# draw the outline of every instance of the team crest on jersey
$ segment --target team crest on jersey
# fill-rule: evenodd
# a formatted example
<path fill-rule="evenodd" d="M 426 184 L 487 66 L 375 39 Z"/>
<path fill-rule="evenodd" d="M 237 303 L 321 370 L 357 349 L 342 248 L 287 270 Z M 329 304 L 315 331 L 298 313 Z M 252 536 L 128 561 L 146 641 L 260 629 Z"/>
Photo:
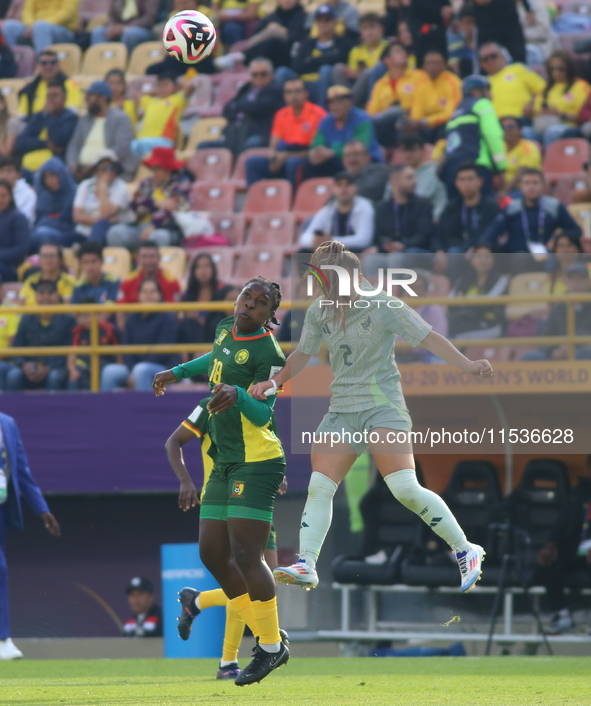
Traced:
<path fill-rule="evenodd" d="M 236 363 L 241 364 L 243 364 L 247 362 L 249 358 L 249 351 L 245 349 L 241 349 L 236 353 L 235 358 Z"/>
<path fill-rule="evenodd" d="M 243 495 L 245 483 L 243 482 L 235 482 L 232 489 L 232 493 L 233 497 L 240 497 Z"/>
<path fill-rule="evenodd" d="M 225 329 L 224 329 L 216 341 L 217 344 L 221 344 L 221 343 L 227 335 L 228 333 L 229 332 Z"/>
<path fill-rule="evenodd" d="M 373 327 L 372 321 L 369 315 L 360 322 L 357 327 L 359 335 L 371 335 Z"/>

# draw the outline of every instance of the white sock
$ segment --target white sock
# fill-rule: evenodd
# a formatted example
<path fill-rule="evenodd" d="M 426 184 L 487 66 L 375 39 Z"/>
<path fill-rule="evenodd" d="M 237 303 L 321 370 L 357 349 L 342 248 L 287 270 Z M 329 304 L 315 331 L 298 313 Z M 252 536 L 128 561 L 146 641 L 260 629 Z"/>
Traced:
<path fill-rule="evenodd" d="M 269 653 L 275 653 L 279 652 L 280 648 L 280 642 L 269 644 L 265 644 L 259 643 L 260 647 Z"/>
<path fill-rule="evenodd" d="M 220 661 L 220 666 L 221 668 L 226 667 L 232 665 L 237 663 L 234 661 L 226 661 L 222 659 Z"/>
<path fill-rule="evenodd" d="M 462 529 L 442 498 L 433 492 L 421 486 L 417 480 L 415 470 L 411 469 L 404 469 L 386 476 L 384 480 L 394 496 L 403 505 L 418 515 L 428 525 L 432 528 L 435 533 L 447 542 L 454 551 L 467 551 L 470 546 Z"/>
<path fill-rule="evenodd" d="M 202 610 L 202 606 L 201 606 L 199 598 L 200 598 L 199 595 L 195 597 L 194 602 L 195 605 L 198 610 Z M 224 666 L 226 665 L 221 665 Z"/>
<path fill-rule="evenodd" d="M 318 472 L 313 472 L 309 484 L 307 501 L 302 516 L 300 531 L 300 556 L 310 565 L 315 565 L 332 521 L 333 498 L 338 488 L 337 484 L 326 476 Z"/>

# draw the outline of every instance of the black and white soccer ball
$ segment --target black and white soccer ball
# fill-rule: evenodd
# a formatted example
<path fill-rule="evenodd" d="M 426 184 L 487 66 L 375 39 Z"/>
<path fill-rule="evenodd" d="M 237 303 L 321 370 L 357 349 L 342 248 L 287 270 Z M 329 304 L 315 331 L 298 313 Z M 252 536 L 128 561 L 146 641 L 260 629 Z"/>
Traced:
<path fill-rule="evenodd" d="M 216 39 L 216 30 L 211 20 L 201 12 L 190 10 L 178 13 L 168 20 L 163 31 L 163 41 L 166 51 L 177 60 L 186 64 L 196 64 L 210 55 L 215 47 Z"/>

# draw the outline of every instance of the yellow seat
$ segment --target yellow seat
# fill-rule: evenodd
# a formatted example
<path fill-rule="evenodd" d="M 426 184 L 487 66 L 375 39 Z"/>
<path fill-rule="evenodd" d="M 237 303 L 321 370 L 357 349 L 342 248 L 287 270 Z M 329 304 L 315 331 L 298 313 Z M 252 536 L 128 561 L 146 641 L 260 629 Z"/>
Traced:
<path fill-rule="evenodd" d="M 168 246 L 159 248 L 160 256 L 160 265 L 165 271 L 180 282 L 184 279 L 186 266 L 186 261 L 187 257 L 185 251 L 179 247 L 172 247 Z"/>
<path fill-rule="evenodd" d="M 92 84 L 97 80 L 97 76 L 91 76 L 79 74 L 71 76 L 72 80 L 78 85 L 81 90 L 85 93 Z"/>
<path fill-rule="evenodd" d="M 567 208 L 572 217 L 575 219 L 583 231 L 584 238 L 591 238 L 591 203 L 576 203 L 568 206 Z"/>
<path fill-rule="evenodd" d="M 192 127 L 184 153 L 185 155 L 189 155 L 196 150 L 199 143 L 208 140 L 217 140 L 221 138 L 223 130 L 227 124 L 227 120 L 222 117 L 214 117 L 199 119 Z"/>
<path fill-rule="evenodd" d="M 145 42 L 137 46 L 132 52 L 127 69 L 127 74 L 141 76 L 146 75 L 146 70 L 149 66 L 162 60 L 165 55 L 165 51 L 161 41 L 153 41 L 151 42 Z"/>
<path fill-rule="evenodd" d="M 107 42 L 94 45 L 88 48 L 84 55 L 81 73 L 86 76 L 91 76 L 103 78 L 110 69 L 122 69 L 124 72 L 127 64 L 127 48 L 123 43 L 115 42 Z"/>
<path fill-rule="evenodd" d="M 70 76 L 80 73 L 80 69 L 82 60 L 82 50 L 77 44 L 69 43 L 63 43 L 59 44 L 53 44 L 48 49 L 53 51 L 57 54 L 61 70 L 67 75 Z"/>
<path fill-rule="evenodd" d="M 26 82 L 21 79 L 4 79 L 0 81 L 0 90 L 6 102 L 9 113 L 14 115 L 18 114 L 18 108 L 19 100 L 18 93 L 24 86 Z"/>
<path fill-rule="evenodd" d="M 74 252 L 73 248 L 63 248 L 63 256 L 64 262 L 66 266 L 76 278 L 79 276 L 80 264 L 78 259 Z"/>
<path fill-rule="evenodd" d="M 131 270 L 131 257 L 130 253 L 126 248 L 118 247 L 105 247 L 103 250 L 103 271 L 107 273 L 114 274 L 122 280 L 128 277 Z"/>
<path fill-rule="evenodd" d="M 546 286 L 548 279 L 548 275 L 543 272 L 535 272 L 531 273 L 522 273 L 513 277 L 510 283 L 508 292 L 510 296 L 524 296 L 533 297 L 545 295 L 547 293 Z M 548 315 L 549 307 L 547 302 L 533 302 L 527 303 L 518 303 L 506 305 L 505 310 L 506 318 L 511 321 L 522 318 L 527 315 L 540 318 Z"/>

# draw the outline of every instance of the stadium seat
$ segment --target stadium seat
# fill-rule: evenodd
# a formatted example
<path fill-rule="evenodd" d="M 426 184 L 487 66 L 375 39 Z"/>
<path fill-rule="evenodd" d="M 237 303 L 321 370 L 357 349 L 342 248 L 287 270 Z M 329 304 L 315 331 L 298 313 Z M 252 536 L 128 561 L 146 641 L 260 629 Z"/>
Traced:
<path fill-rule="evenodd" d="M 71 43 L 52 44 L 49 48 L 57 54 L 61 70 L 67 75 L 70 76 L 80 73 L 82 58 L 82 50 L 77 44 Z"/>
<path fill-rule="evenodd" d="M 572 32 L 574 33 L 559 34 L 561 33 L 556 34 L 559 44 L 559 48 L 566 51 L 570 54 L 574 54 L 574 47 L 576 43 L 580 40 L 589 38 L 589 32 Z"/>
<path fill-rule="evenodd" d="M 212 99 L 212 86 L 211 81 L 208 75 L 200 75 L 193 78 L 192 82 L 194 86 L 194 90 L 189 98 L 188 103 L 183 113 L 183 118 L 186 119 L 194 118 L 200 115 L 206 108 L 210 107 Z"/>
<path fill-rule="evenodd" d="M 584 15 L 591 15 L 591 0 L 563 0 L 559 5 L 562 12 L 567 12 L 579 14 Z"/>
<path fill-rule="evenodd" d="M 78 259 L 73 249 L 74 248 L 63 248 L 63 256 L 64 262 L 69 271 L 76 277 L 78 277 L 80 268 L 80 264 Z"/>
<path fill-rule="evenodd" d="M 128 276 L 131 270 L 131 257 L 130 253 L 126 248 L 118 247 L 105 247 L 103 250 L 103 271 L 109 273 L 114 274 L 122 280 Z"/>
<path fill-rule="evenodd" d="M 230 150 L 223 148 L 213 148 L 195 151 L 188 161 L 186 166 L 198 181 L 212 181 L 229 180 L 231 175 L 233 158 Z"/>
<path fill-rule="evenodd" d="M 187 257 L 185 252 L 182 248 L 166 246 L 159 249 L 160 255 L 160 264 L 163 269 L 179 281 L 184 280 Z"/>
<path fill-rule="evenodd" d="M 227 124 L 227 120 L 222 117 L 215 117 L 211 118 L 202 118 L 192 125 L 185 152 L 194 152 L 200 143 L 204 141 L 221 139 L 224 128 Z"/>
<path fill-rule="evenodd" d="M 240 246 L 243 244 L 245 235 L 245 219 L 243 215 L 238 213 L 226 213 L 224 214 L 210 214 L 210 220 L 217 232 L 225 236 L 229 241 L 231 246 Z"/>
<path fill-rule="evenodd" d="M 261 156 L 268 157 L 270 153 L 270 148 L 252 148 L 242 151 L 237 159 L 231 181 L 239 191 L 244 191 L 247 189 L 246 176 L 246 162 L 250 156 Z"/>
<path fill-rule="evenodd" d="M 546 149 L 543 162 L 543 171 L 547 181 L 554 184 L 562 175 L 571 175 L 584 174 L 584 165 L 590 158 L 590 146 L 588 140 L 581 138 L 570 138 L 568 139 L 561 139 L 554 142 Z"/>
<path fill-rule="evenodd" d="M 289 181 L 281 179 L 272 179 L 268 180 L 262 180 L 255 183 L 248 189 L 243 209 L 243 213 L 248 220 L 257 213 L 278 213 L 290 210 L 292 199 L 292 188 Z"/>
<path fill-rule="evenodd" d="M 511 360 L 512 354 L 512 347 L 508 346 L 484 347 L 476 346 L 472 346 L 462 350 L 465 356 L 472 360 L 488 359 L 489 361 L 496 362 L 506 362 Z"/>
<path fill-rule="evenodd" d="M 150 42 L 145 42 L 136 46 L 131 55 L 127 69 L 127 74 L 133 76 L 137 76 L 141 77 L 145 75 L 148 67 L 163 60 L 165 56 L 165 50 L 162 41 L 152 41 Z"/>
<path fill-rule="evenodd" d="M 584 237 L 591 238 L 591 203 L 579 203 L 575 204 L 568 205 L 568 210 L 571 215 L 577 221 L 583 232 Z"/>
<path fill-rule="evenodd" d="M 295 230 L 295 220 L 293 214 L 289 212 L 271 213 L 260 214 L 253 217 L 251 226 L 246 241 L 246 246 L 265 246 L 282 247 L 288 249 L 293 245 Z"/>
<path fill-rule="evenodd" d="M 541 272 L 534 272 L 532 273 L 522 273 L 514 276 L 510 282 L 508 295 L 513 296 L 525 296 L 532 297 L 546 295 L 546 284 L 548 280 L 548 274 Z M 529 316 L 536 318 L 547 316 L 548 312 L 548 306 L 547 302 L 534 302 L 527 303 L 518 303 L 506 304 L 505 311 L 506 318 L 510 321 Z"/>
<path fill-rule="evenodd" d="M 239 254 L 234 277 L 235 279 L 244 281 L 249 278 L 261 275 L 273 279 L 283 276 L 284 264 L 284 250 L 280 248 L 270 248 L 261 250 L 249 249 L 244 250 Z"/>
<path fill-rule="evenodd" d="M 98 78 L 97 76 L 78 74 L 71 77 L 73 81 L 75 81 L 81 90 L 85 93 L 89 88 Z"/>
<path fill-rule="evenodd" d="M 120 69 L 125 71 L 127 60 L 127 49 L 125 45 L 119 42 L 107 42 L 94 45 L 88 48 L 84 55 L 81 72 L 82 75 L 96 77 L 102 79 L 109 70 L 114 69 Z"/>
<path fill-rule="evenodd" d="M 572 204 L 575 190 L 580 189 L 584 189 L 586 186 L 586 182 L 581 175 L 575 175 L 565 175 L 557 179 L 551 191 L 551 194 L 565 205 L 567 206 Z"/>
<path fill-rule="evenodd" d="M 235 194 L 235 188 L 231 183 L 222 181 L 217 182 L 201 183 L 195 183 L 192 188 L 191 193 L 191 208 L 200 211 L 208 211 L 220 213 L 229 213 L 234 210 Z"/>
<path fill-rule="evenodd" d="M 214 117 L 221 116 L 226 103 L 233 98 L 241 87 L 250 81 L 250 75 L 248 72 L 238 73 L 222 73 L 215 99 L 211 106 L 201 111 L 201 117 Z"/>
<path fill-rule="evenodd" d="M 22 282 L 12 282 L 10 283 L 5 283 L 0 285 L 1 290 L 1 297 L 0 302 L 4 302 L 5 300 L 13 304 L 17 303 L 19 293 L 22 286 Z"/>
<path fill-rule="evenodd" d="M 195 258 L 202 253 L 209 253 L 217 267 L 219 280 L 227 283 L 232 280 L 234 262 L 236 255 L 236 251 L 229 247 L 223 248 L 203 248 L 193 249 L 190 254 L 187 269 L 188 273 Z"/>
<path fill-rule="evenodd" d="M 103 14 L 108 14 L 110 6 L 110 0 L 81 0 L 79 8 L 79 16 L 81 27 L 83 27 L 95 16 Z"/>
<path fill-rule="evenodd" d="M 297 222 L 299 223 L 309 218 L 319 211 L 325 204 L 332 192 L 334 179 L 328 178 L 315 178 L 306 180 L 299 186 L 297 190 L 293 207 L 293 212 Z"/>
<path fill-rule="evenodd" d="M 141 76 L 131 80 L 127 84 L 125 97 L 133 100 L 141 98 L 142 94 L 147 94 L 152 92 L 156 86 L 157 76 Z"/>
<path fill-rule="evenodd" d="M 33 75 L 35 68 L 36 59 L 34 50 L 30 47 L 17 45 L 11 49 L 18 67 L 17 72 L 17 78 L 27 78 Z"/>
<path fill-rule="evenodd" d="M 22 79 L 18 79 L 4 79 L 0 80 L 0 91 L 5 99 L 9 113 L 14 115 L 18 114 L 19 97 L 18 96 L 19 91 L 23 88 L 26 82 Z"/>

